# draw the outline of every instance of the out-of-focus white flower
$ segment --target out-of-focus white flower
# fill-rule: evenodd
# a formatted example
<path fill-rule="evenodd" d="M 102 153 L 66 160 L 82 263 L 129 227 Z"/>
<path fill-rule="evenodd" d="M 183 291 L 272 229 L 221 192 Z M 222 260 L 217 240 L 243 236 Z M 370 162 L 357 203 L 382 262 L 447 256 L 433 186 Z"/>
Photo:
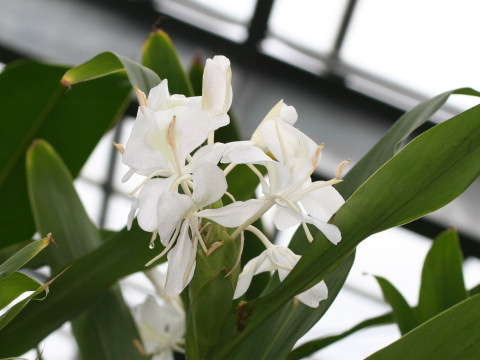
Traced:
<path fill-rule="evenodd" d="M 184 342 L 184 336 L 186 328 L 185 314 L 181 312 L 169 302 L 158 302 L 153 296 L 149 295 L 146 299 L 144 303 L 135 308 L 133 313 L 146 353 L 153 356 L 153 360 L 174 360 L 173 351 L 184 352 L 183 348 L 179 345 Z"/>
<path fill-rule="evenodd" d="M 267 249 L 258 256 L 250 260 L 244 267 L 242 272 L 239 276 L 234 296 L 235 299 L 243 295 L 247 290 L 252 280 L 253 276 L 263 272 L 278 270 L 280 281 L 283 281 L 300 259 L 300 257 L 287 248 L 271 244 L 267 244 Z M 309 307 L 318 307 L 320 301 L 325 300 L 328 295 L 328 290 L 326 285 L 323 281 L 306 291 L 295 297 Z"/>

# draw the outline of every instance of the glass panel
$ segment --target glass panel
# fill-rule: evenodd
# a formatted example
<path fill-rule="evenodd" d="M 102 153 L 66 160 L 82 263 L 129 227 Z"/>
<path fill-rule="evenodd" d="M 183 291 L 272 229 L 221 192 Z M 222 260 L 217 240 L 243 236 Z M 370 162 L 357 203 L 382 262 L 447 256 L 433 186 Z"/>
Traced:
<path fill-rule="evenodd" d="M 269 23 L 269 29 L 274 37 L 279 37 L 298 46 L 302 46 L 309 50 L 319 52 L 327 52 L 331 50 L 340 26 L 341 20 L 345 10 L 346 0 L 333 1 L 321 0 L 314 1 L 308 0 L 298 0 L 294 1 L 286 0 L 276 0 L 274 5 Z"/>
<path fill-rule="evenodd" d="M 479 2 L 467 0 L 451 1 L 426 0 L 422 1 L 408 0 L 399 1 L 361 0 L 356 7 L 341 55 L 343 60 L 359 68 L 416 91 L 427 96 L 431 96 L 450 89 L 467 86 L 480 88 L 480 78 L 472 75 L 477 73 L 480 60 L 480 50 L 477 44 Z"/>
<path fill-rule="evenodd" d="M 184 2 L 188 2 L 194 4 L 199 4 L 202 6 L 215 12 L 217 12 L 243 23 L 247 23 L 251 20 L 255 8 L 256 0 L 229 1 L 221 0 L 184 0 Z"/>

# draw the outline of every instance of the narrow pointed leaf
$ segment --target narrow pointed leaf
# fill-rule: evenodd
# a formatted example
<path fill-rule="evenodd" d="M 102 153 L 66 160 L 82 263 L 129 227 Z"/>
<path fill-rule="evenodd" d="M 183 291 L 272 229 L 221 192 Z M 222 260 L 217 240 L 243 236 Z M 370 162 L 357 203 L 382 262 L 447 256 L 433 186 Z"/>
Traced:
<path fill-rule="evenodd" d="M 392 307 L 394 319 L 398 326 L 402 335 L 406 334 L 408 332 L 420 324 L 415 314 L 414 310 L 408 303 L 399 291 L 387 280 L 379 276 L 374 276 L 381 288 L 383 295 L 385 299 L 390 305 Z"/>
<path fill-rule="evenodd" d="M 31 303 L 27 312 L 23 312 L 3 330 L 0 340 L 0 357 L 10 356 L 14 354 L 19 355 L 26 352 L 54 330 L 61 326 L 65 321 L 70 320 L 93 304 L 98 298 L 102 294 L 119 279 L 135 272 L 145 270 L 145 264 L 161 251 L 161 247 L 156 247 L 154 252 L 148 246 L 151 234 L 145 232 L 134 222 L 131 231 L 123 230 L 106 241 L 93 251 L 75 260 L 75 263 L 52 284 L 50 294 L 44 301 Z M 163 258 L 152 266 L 157 265 L 166 259 Z"/>
<path fill-rule="evenodd" d="M 112 52 L 103 52 L 90 60 L 67 71 L 64 75 L 61 81 L 65 86 L 70 86 L 82 82 L 95 79 L 116 73 L 121 73 L 125 72 L 132 86 L 137 87 L 148 95 L 149 90 L 160 83 L 160 79 L 154 71 L 132 60 Z"/>
<path fill-rule="evenodd" d="M 14 272 L 0 282 L 0 309 L 2 309 L 9 304 L 14 300 L 25 292 L 30 291 L 35 291 L 38 287 L 44 285 L 22 273 L 18 272 Z"/>
<path fill-rule="evenodd" d="M 303 344 L 295 349 L 287 356 L 286 360 L 299 360 L 305 358 L 322 349 L 355 333 L 368 327 L 384 325 L 391 324 L 394 320 L 391 312 L 380 316 L 368 319 L 356 325 L 350 329 L 340 334 L 312 340 L 308 342 Z"/>
<path fill-rule="evenodd" d="M 462 263 L 463 259 L 457 233 L 454 229 L 450 229 L 437 237 L 428 253 L 423 266 L 420 292 L 419 296 L 418 313 L 419 317 L 422 322 L 463 300 L 467 297 L 467 291 L 464 283 Z"/>
<path fill-rule="evenodd" d="M 168 79 L 169 90 L 173 94 L 182 94 L 186 96 L 192 96 L 194 95 L 192 86 L 188 77 L 183 68 L 179 57 L 172 43 L 170 38 L 164 31 L 156 30 L 149 35 L 143 46 L 142 57 L 142 64 L 151 69 L 158 75 L 160 79 Z"/>
<path fill-rule="evenodd" d="M 102 242 L 101 236 L 89 218 L 73 185 L 73 180 L 65 165 L 51 146 L 43 140 L 37 140 L 27 152 L 27 165 L 28 187 L 37 230 L 41 233 L 49 230 L 55 233 L 57 246 L 51 251 L 47 253 L 47 260 L 53 269 L 59 268 L 98 247 Z M 76 325 L 77 319 L 72 320 L 72 326 L 75 330 L 75 334 L 79 339 L 90 338 L 92 328 L 96 329 L 97 341 L 78 341 L 80 352 L 91 354 L 88 358 L 105 359 L 118 358 L 118 354 L 130 354 L 129 359 L 139 359 L 144 358 L 136 350 L 131 341 L 131 337 L 138 337 L 137 329 L 121 296 L 114 295 L 110 289 L 96 304 L 93 308 L 83 314 Z M 112 343 L 111 333 L 112 318 L 116 319 L 115 325 L 123 331 L 116 332 L 116 337 Z M 102 316 L 98 315 L 99 308 L 102 312 Z"/>
<path fill-rule="evenodd" d="M 140 354 L 139 350 L 135 345 L 135 341 L 140 342 L 139 336 L 136 327 L 129 309 L 124 302 L 119 286 L 115 286 L 114 288 L 107 292 L 86 312 L 77 317 L 72 323 L 72 331 L 76 339 L 79 346 L 80 353 L 83 359 L 127 359 L 135 360 L 146 359 L 148 358 Z"/>
<path fill-rule="evenodd" d="M 0 155 L 0 203 L 4 205 L 0 210 L 0 227 L 2 231 L 1 248 L 31 238 L 35 230 L 34 222 L 30 213 L 25 176 L 25 152 L 35 138 L 43 138 L 49 141 L 56 149 L 64 160 L 71 173 L 76 176 L 100 139 L 121 115 L 127 104 L 131 87 L 123 76 L 110 76 L 93 81 L 80 84 L 68 91 L 60 82 L 62 76 L 68 68 L 63 66 L 47 65 L 29 61 L 22 61 L 9 64 L 0 75 L 0 88 L 9 90 L 3 92 L 0 98 L 0 119 L 2 119 L 2 129 L 0 136 L 3 150 Z"/>
<path fill-rule="evenodd" d="M 379 168 L 392 157 L 397 153 L 407 138 L 413 131 L 426 122 L 443 106 L 450 96 L 455 94 L 460 95 L 480 96 L 480 93 L 475 90 L 468 88 L 461 88 L 449 91 L 438 95 L 417 105 L 402 116 L 396 122 L 382 138 L 347 174 L 344 179 L 345 181 L 337 185 L 337 188 L 346 199 L 366 180 Z"/>
<path fill-rule="evenodd" d="M 27 170 L 29 197 L 37 229 L 42 234 L 49 232 L 55 233 L 56 246 L 50 248 L 47 252 L 49 263 L 54 269 L 88 252 L 102 243 L 100 235 L 86 213 L 73 185 L 73 180 L 67 168 L 50 144 L 42 140 L 38 140 L 32 145 L 27 154 L 26 164 Z"/>
<path fill-rule="evenodd" d="M 0 281 L 7 277 L 11 274 L 18 270 L 27 263 L 33 258 L 48 245 L 53 238 L 50 236 L 46 236 L 45 238 L 31 242 L 13 255 L 0 265 Z"/>
<path fill-rule="evenodd" d="M 480 352 L 480 333 L 478 330 L 478 325 L 480 321 L 480 296 L 476 295 L 439 314 L 401 338 L 397 341 L 367 358 L 367 360 L 381 360 L 386 359 L 390 360 L 419 359 L 452 360 L 473 360 L 477 359 Z"/>
<path fill-rule="evenodd" d="M 477 106 L 431 129 L 419 136 L 383 166 L 349 198 L 345 204 L 336 214 L 333 221 L 341 230 L 343 239 L 337 246 L 326 243 L 324 235 L 318 235 L 307 251 L 287 278 L 271 293 L 253 302 L 249 306 L 254 312 L 243 332 L 222 348 L 218 348 L 214 358 L 222 358 L 234 352 L 251 333 L 295 295 L 327 276 L 352 252 L 359 242 L 371 234 L 406 223 L 437 209 L 451 201 L 463 192 L 477 177 L 480 172 L 480 107 Z"/>

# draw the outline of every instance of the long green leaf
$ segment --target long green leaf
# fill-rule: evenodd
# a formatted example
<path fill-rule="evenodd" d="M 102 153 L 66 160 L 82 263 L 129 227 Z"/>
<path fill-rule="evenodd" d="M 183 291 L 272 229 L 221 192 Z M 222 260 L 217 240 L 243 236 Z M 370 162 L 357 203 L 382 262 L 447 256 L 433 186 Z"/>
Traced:
<path fill-rule="evenodd" d="M 73 180 L 67 168 L 51 146 L 44 141 L 38 140 L 32 145 L 27 154 L 27 168 L 28 186 L 32 209 L 37 227 L 37 231 L 42 232 L 51 231 L 55 233 L 57 246 L 53 251 L 47 252 L 48 262 L 53 269 L 58 268 L 93 250 L 102 243 L 101 235 L 90 220 L 73 185 Z M 137 329 L 122 298 L 108 291 L 93 308 L 81 317 L 77 325 L 77 318 L 71 322 L 77 338 L 90 338 L 91 328 L 97 329 L 97 342 L 78 341 L 80 352 L 91 354 L 89 358 L 104 359 L 118 358 L 118 354 L 130 354 L 129 359 L 143 359 L 130 340 L 132 336 L 138 337 Z M 112 343 L 111 332 L 111 318 L 116 318 L 116 324 L 122 331 L 116 333 L 116 340 Z M 98 309 L 102 309 L 102 317 L 98 313 Z"/>
<path fill-rule="evenodd" d="M 162 30 L 156 30 L 149 35 L 143 46 L 142 57 L 142 64 L 151 69 L 162 79 L 168 79 L 169 90 L 173 94 L 182 94 L 186 96 L 192 96 L 194 95 L 192 86 L 188 77 L 183 68 L 178 55 L 173 45 L 169 36 Z"/>
<path fill-rule="evenodd" d="M 44 285 L 22 273 L 18 272 L 14 272 L 9 276 L 1 281 L 0 282 L 0 309 L 2 309 L 9 304 L 19 296 L 25 292 L 30 291 L 35 291 L 38 287 Z"/>
<path fill-rule="evenodd" d="M 33 258 L 49 244 L 54 238 L 50 235 L 43 238 L 43 239 L 34 241 L 30 243 L 17 252 L 0 265 L 0 281 L 7 277 L 19 269 Z"/>
<path fill-rule="evenodd" d="M 419 319 L 423 322 L 435 315 L 463 300 L 467 298 L 467 291 L 464 283 L 462 263 L 463 259 L 457 233 L 454 229 L 450 229 L 437 237 L 428 253 L 423 266 L 421 285 L 419 296 L 418 313 Z"/>
<path fill-rule="evenodd" d="M 450 96 L 455 94 L 460 95 L 480 96 L 478 91 L 468 88 L 461 88 L 449 91 L 438 95 L 417 105 L 402 116 L 396 122 L 375 146 L 351 169 L 345 177 L 344 182 L 337 185 L 337 188 L 346 199 L 380 167 L 398 152 L 398 151 L 407 138 L 413 131 L 426 122 L 443 106 Z"/>
<path fill-rule="evenodd" d="M 72 331 L 77 341 L 82 359 L 106 359 L 110 360 L 125 359 L 133 360 L 140 359 L 148 359 L 141 354 L 135 345 L 135 341 L 140 342 L 139 336 L 131 314 L 124 301 L 119 286 L 115 287 L 100 297 L 99 301 L 94 304 L 89 311 L 83 313 L 72 322 Z"/>
<path fill-rule="evenodd" d="M 351 335 L 356 332 L 369 327 L 390 324 L 393 322 L 393 318 L 392 313 L 388 313 L 380 316 L 368 319 L 354 326 L 350 329 L 341 333 L 341 334 L 326 337 L 309 341 L 309 342 L 303 344 L 295 349 L 287 356 L 286 360 L 299 360 L 308 356 L 326 347 Z"/>
<path fill-rule="evenodd" d="M 93 251 L 75 260 L 74 264 L 51 285 L 51 292 L 45 301 L 31 303 L 28 312 L 23 312 L 3 330 L 0 340 L 0 357 L 22 354 L 34 346 L 42 339 L 65 322 L 70 320 L 96 301 L 101 294 L 119 279 L 135 272 L 146 269 L 145 264 L 163 249 L 159 246 L 153 252 L 148 246 L 151 234 L 144 232 L 135 222 L 131 231 L 123 230 L 106 241 Z M 36 326 L 30 326 L 33 322 Z M 159 261 L 152 266 L 158 265 Z"/>
<path fill-rule="evenodd" d="M 460 303 L 436 316 L 407 334 L 397 341 L 367 358 L 369 360 L 381 360 L 386 359 L 390 360 L 419 359 L 452 360 L 477 360 L 480 353 L 480 333 L 478 330 L 478 325 L 480 321 L 480 297 L 478 295 L 467 299 Z"/>
<path fill-rule="evenodd" d="M 86 213 L 73 185 L 73 180 L 66 166 L 52 147 L 46 142 L 38 139 L 31 147 L 27 153 L 26 164 L 29 195 L 36 226 L 38 232 L 43 233 L 52 232 L 55 236 L 57 246 L 47 251 L 49 265 L 55 269 L 90 251 L 102 243 L 100 235 Z"/>
<path fill-rule="evenodd" d="M 49 141 L 56 149 L 64 160 L 71 173 L 76 176 L 100 139 L 121 115 L 128 102 L 131 88 L 123 76 L 111 76 L 77 85 L 68 92 L 59 82 L 67 68 L 62 66 L 47 65 L 29 61 L 23 61 L 9 64 L 0 75 L 0 88 L 9 90 L 3 92 L 0 98 L 0 119 L 2 119 L 2 129 L 0 136 L 3 150 L 0 154 L 0 203 L 4 205 L 0 210 L 0 227 L 2 231 L 0 247 L 5 247 L 11 244 L 31 238 L 35 230 L 33 219 L 30 212 L 26 187 L 24 159 L 26 151 L 34 139 L 43 138 Z"/>
<path fill-rule="evenodd" d="M 132 60 L 112 52 L 103 52 L 90 60 L 67 71 L 64 75 L 61 81 L 65 86 L 70 86 L 82 82 L 103 77 L 110 74 L 126 72 L 129 80 L 133 87 L 137 86 L 139 89 L 148 94 L 149 90 L 160 83 L 160 79 L 154 71 L 137 63 Z"/>
<path fill-rule="evenodd" d="M 395 321 L 398 325 L 399 328 L 402 335 L 405 334 L 420 324 L 415 314 L 414 310 L 408 303 L 399 291 L 387 280 L 379 276 L 374 276 L 380 286 L 385 300 L 389 303 L 392 308 Z"/>
<path fill-rule="evenodd" d="M 315 240 L 289 276 L 272 292 L 249 305 L 254 311 L 244 331 L 227 345 L 218 348 L 214 358 L 222 358 L 233 352 L 259 326 L 292 297 L 331 273 L 341 261 L 351 253 L 359 242 L 369 235 L 413 220 L 443 206 L 461 194 L 480 173 L 480 107 L 477 106 L 431 129 L 415 139 L 381 168 L 350 197 L 346 203 L 337 213 L 333 221 L 341 230 L 343 237 L 342 242 L 336 246 L 329 244 L 323 236 L 317 236 Z"/>

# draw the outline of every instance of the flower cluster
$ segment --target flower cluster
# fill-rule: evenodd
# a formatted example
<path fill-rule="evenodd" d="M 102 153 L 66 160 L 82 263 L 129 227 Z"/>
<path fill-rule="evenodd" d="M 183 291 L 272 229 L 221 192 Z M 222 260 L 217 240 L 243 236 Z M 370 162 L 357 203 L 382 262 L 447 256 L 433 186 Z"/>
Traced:
<path fill-rule="evenodd" d="M 342 239 L 339 228 L 327 222 L 345 201 L 332 186 L 339 181 L 340 174 L 345 162 L 341 164 L 332 180 L 312 182 L 311 177 L 317 166 L 323 146 L 318 144 L 293 126 L 297 119 L 296 110 L 281 101 L 270 111 L 249 140 L 226 143 L 215 142 L 214 131 L 229 123 L 228 111 L 232 101 L 231 72 L 229 60 L 222 55 L 207 60 L 203 78 L 202 96 L 190 97 L 169 94 L 167 79 L 151 90 L 148 97 L 138 89 L 139 111 L 132 132 L 125 148 L 118 146 L 123 154 L 123 161 L 130 169 L 121 181 L 126 181 L 135 173 L 145 177 L 144 181 L 131 192 L 132 196 L 138 192 L 138 197 L 133 202 L 128 221 L 130 227 L 136 214 L 139 227 L 153 233 L 151 247 L 158 235 L 165 249 L 148 264 L 167 254 L 168 268 L 165 291 L 170 294 L 179 294 L 194 276 L 197 250 L 210 254 L 216 247 L 208 247 L 201 234 L 202 220 L 207 218 L 228 229 L 232 239 L 243 238 L 244 231 L 251 231 L 265 244 L 266 250 L 247 264 L 240 275 L 235 294 L 239 298 L 247 289 L 254 274 L 266 271 L 278 270 L 282 281 L 301 258 L 287 248 L 274 245 L 252 224 L 271 208 L 275 209 L 274 222 L 279 231 L 301 223 L 310 242 L 314 240 L 306 224 L 313 224 L 335 245 Z M 245 164 L 258 176 L 262 191 L 262 197 L 245 201 L 236 201 L 228 192 L 227 175 L 238 164 Z M 328 295 L 326 286 L 323 282 L 296 297 L 309 306 L 315 306 Z M 219 201 L 225 194 L 233 200 L 227 206 L 219 206 Z M 260 167 L 265 167 L 267 175 L 263 176 Z M 224 170 L 218 166 L 228 164 Z"/>

